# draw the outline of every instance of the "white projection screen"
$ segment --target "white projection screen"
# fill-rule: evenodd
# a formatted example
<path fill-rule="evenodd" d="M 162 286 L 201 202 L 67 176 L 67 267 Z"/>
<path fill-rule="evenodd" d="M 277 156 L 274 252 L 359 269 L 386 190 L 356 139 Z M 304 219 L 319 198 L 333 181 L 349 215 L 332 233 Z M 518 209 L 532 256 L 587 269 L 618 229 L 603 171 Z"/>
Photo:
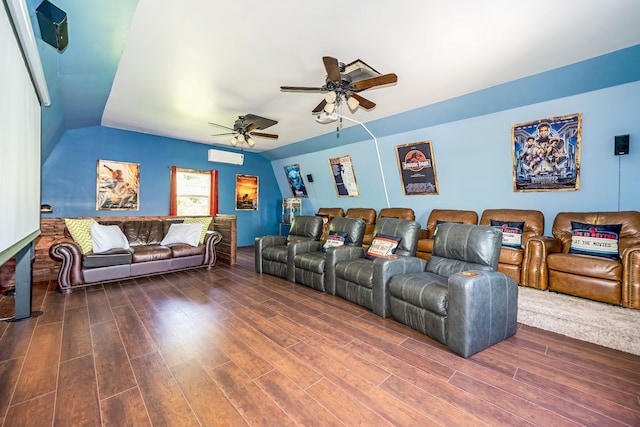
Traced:
<path fill-rule="evenodd" d="M 0 86 L 0 266 L 33 241 L 40 234 L 40 191 L 41 169 L 40 155 L 41 119 L 40 103 L 8 15 L 6 7 L 0 7 Z"/>

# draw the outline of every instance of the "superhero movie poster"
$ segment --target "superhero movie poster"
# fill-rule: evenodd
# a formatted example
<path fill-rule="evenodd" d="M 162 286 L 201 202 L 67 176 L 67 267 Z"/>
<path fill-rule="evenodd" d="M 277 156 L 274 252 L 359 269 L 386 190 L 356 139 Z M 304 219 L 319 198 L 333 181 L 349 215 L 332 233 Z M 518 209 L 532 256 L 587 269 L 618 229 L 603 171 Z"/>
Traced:
<path fill-rule="evenodd" d="M 396 153 L 404 194 L 405 195 L 438 195 L 439 193 L 432 145 L 431 141 L 425 141 L 421 142 L 396 146 Z"/>
<path fill-rule="evenodd" d="M 512 143 L 514 192 L 553 191 L 579 191 L 579 185 L 581 133 L 582 115 L 578 113 L 564 116 L 544 119 L 518 124 L 512 126 Z"/>

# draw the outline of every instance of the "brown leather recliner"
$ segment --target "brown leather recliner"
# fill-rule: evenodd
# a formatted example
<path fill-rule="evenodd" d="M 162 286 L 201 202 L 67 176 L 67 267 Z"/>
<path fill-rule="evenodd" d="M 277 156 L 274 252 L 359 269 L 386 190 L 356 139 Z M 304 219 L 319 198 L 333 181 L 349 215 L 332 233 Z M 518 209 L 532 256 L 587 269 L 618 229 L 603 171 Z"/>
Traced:
<path fill-rule="evenodd" d="M 463 210 L 439 209 L 434 209 L 430 212 L 425 229 L 421 230 L 421 234 L 417 244 L 416 256 L 427 261 L 431 258 L 434 243 L 433 239 L 437 225 L 443 222 L 464 223 L 466 224 L 477 225 L 478 221 L 478 215 L 475 211 Z"/>
<path fill-rule="evenodd" d="M 346 211 L 345 218 L 362 218 L 365 222 L 365 226 L 364 237 L 368 236 L 368 242 L 365 247 L 368 247 L 371 241 L 371 237 L 370 237 L 373 232 L 376 222 L 376 213 L 375 209 L 369 208 L 350 208 Z M 363 247 L 365 245 L 363 239 Z"/>
<path fill-rule="evenodd" d="M 411 221 L 415 220 L 415 214 L 412 208 L 382 208 L 379 212 L 376 220 L 376 224 L 380 218 L 394 218 Z M 363 240 L 363 247 L 368 248 L 373 238 L 373 230 L 371 230 L 371 233 L 365 233 Z"/>
<path fill-rule="evenodd" d="M 552 232 L 555 239 L 561 247 L 560 251 L 548 253 L 546 258 L 549 274 L 549 290 L 632 308 L 640 309 L 640 211 L 623 211 L 621 212 L 566 212 L 558 213 L 553 223 Z M 601 225 L 608 224 L 622 224 L 618 242 L 618 250 L 620 261 L 597 256 L 573 254 L 569 253 L 572 240 L 572 221 L 587 224 Z"/>
<path fill-rule="evenodd" d="M 535 210 L 513 209 L 487 209 L 482 214 L 479 223 L 481 225 L 491 225 L 491 220 L 507 222 L 524 222 L 522 234 L 522 244 L 521 248 L 508 247 L 504 246 L 501 249 L 498 267 L 498 271 L 507 275 L 520 285 L 542 289 L 546 289 L 546 280 L 542 280 L 541 276 L 547 273 L 542 269 L 540 257 L 533 257 L 534 246 L 529 245 L 529 240 L 534 236 L 542 236 L 544 232 L 544 216 L 542 212 Z"/>

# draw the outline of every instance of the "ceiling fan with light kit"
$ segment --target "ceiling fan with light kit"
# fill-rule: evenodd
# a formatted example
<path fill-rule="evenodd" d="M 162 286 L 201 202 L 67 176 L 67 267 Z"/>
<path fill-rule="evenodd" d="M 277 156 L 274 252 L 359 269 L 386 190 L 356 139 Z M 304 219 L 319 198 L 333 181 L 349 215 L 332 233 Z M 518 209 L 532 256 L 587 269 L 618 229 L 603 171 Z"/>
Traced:
<path fill-rule="evenodd" d="M 259 137 L 264 138 L 277 139 L 279 135 L 270 133 L 258 132 L 256 130 L 262 130 L 277 124 L 278 122 L 274 120 L 265 118 L 252 114 L 247 114 L 243 116 L 239 116 L 232 127 L 222 125 L 210 122 L 208 124 L 214 126 L 229 130 L 232 132 L 218 133 L 210 136 L 223 136 L 234 135 L 230 141 L 231 146 L 235 146 L 239 143 L 247 143 L 249 147 L 253 147 L 255 144 L 253 137 Z"/>
<path fill-rule="evenodd" d="M 352 113 L 359 107 L 369 110 L 375 107 L 375 103 L 358 94 L 367 89 L 397 83 L 397 75 L 393 73 L 381 74 L 359 59 L 349 64 L 340 63 L 336 58 L 325 56 L 323 62 L 327 74 L 324 85 L 319 87 L 281 86 L 281 90 L 287 92 L 317 92 L 325 94 L 324 99 L 312 110 L 312 114 L 319 114 L 323 112 L 330 115 L 336 108 L 346 103 Z"/>

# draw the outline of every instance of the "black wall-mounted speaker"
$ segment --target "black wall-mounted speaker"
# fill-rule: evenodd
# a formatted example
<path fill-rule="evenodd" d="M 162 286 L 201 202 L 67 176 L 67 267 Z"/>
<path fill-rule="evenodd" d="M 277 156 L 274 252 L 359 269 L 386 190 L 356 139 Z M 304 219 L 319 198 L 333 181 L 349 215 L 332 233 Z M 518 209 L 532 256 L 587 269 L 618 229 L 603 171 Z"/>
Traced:
<path fill-rule="evenodd" d="M 630 139 L 628 134 L 626 135 L 621 135 L 615 136 L 614 141 L 614 155 L 625 155 L 629 154 L 629 141 Z"/>
<path fill-rule="evenodd" d="M 67 17 L 66 13 L 48 1 L 44 0 L 36 9 L 36 14 L 37 16 L 42 39 L 47 43 L 54 47 L 61 52 L 67 47 L 68 43 L 67 21 Z"/>
<path fill-rule="evenodd" d="M 312 183 L 313 181 L 313 179 L 312 174 L 308 174 L 306 175 L 307 177 L 308 182 Z"/>

